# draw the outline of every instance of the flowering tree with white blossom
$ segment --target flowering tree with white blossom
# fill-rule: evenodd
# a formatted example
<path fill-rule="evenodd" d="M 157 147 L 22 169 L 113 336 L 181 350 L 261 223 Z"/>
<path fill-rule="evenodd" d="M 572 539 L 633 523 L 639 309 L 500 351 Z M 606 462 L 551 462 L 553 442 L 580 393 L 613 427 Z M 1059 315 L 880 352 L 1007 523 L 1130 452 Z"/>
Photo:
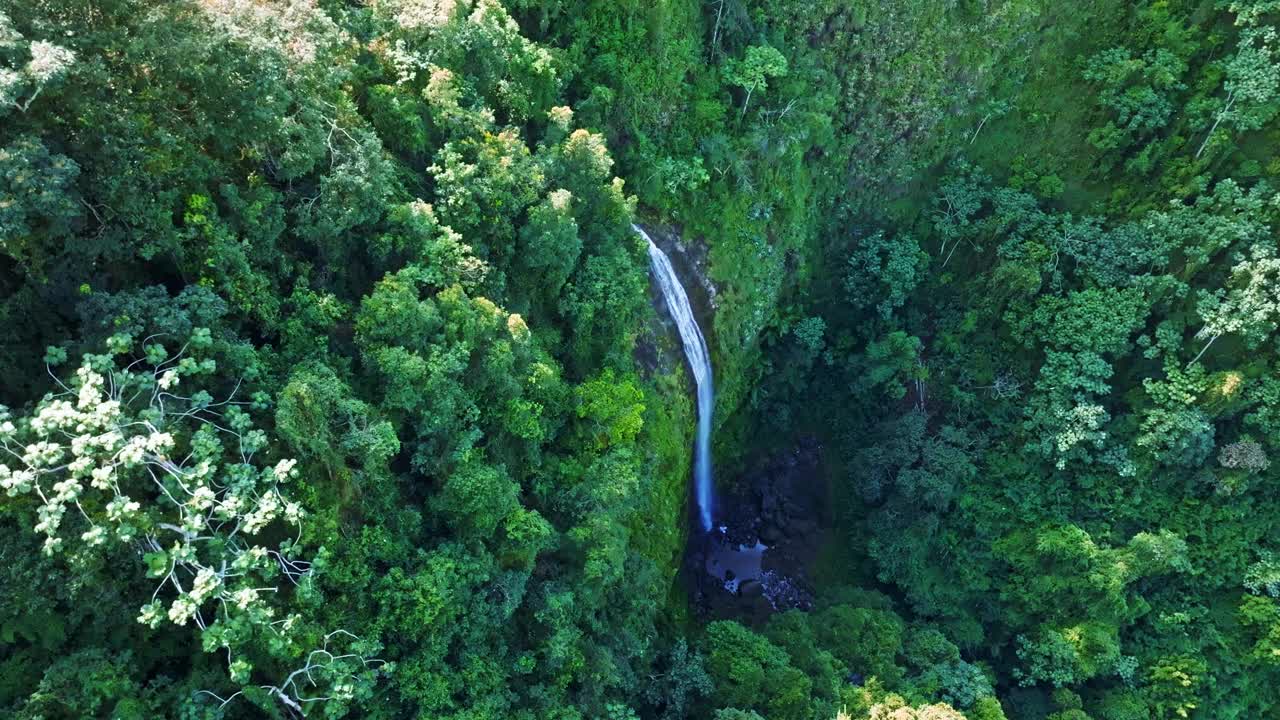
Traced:
<path fill-rule="evenodd" d="M 46 395 L 27 416 L 17 417 L 0 405 L 0 486 L 13 501 L 35 500 L 35 531 L 43 535 L 46 554 L 90 552 L 109 543 L 124 543 L 136 548 L 157 583 L 149 601 L 141 607 L 138 621 L 154 628 L 167 622 L 200 627 L 204 650 L 225 652 L 232 680 L 247 685 L 253 665 L 242 650 L 255 640 L 263 638 L 270 653 L 280 658 L 300 657 L 299 614 L 281 613 L 283 583 L 296 585 L 310 581 L 312 563 L 300 557 L 303 510 L 285 491 L 298 474 L 296 460 L 262 461 L 268 450 L 267 433 L 255 427 L 247 409 L 264 409 L 268 399 L 262 392 L 239 400 L 239 384 L 219 401 L 206 389 L 218 366 L 208 352 L 213 342 L 208 329 L 199 329 L 173 354 L 155 337 L 145 339 L 136 357 L 134 339 L 125 333 L 109 337 L 107 354 L 87 354 L 69 381 L 58 380 L 52 368 L 66 361 L 66 351 L 51 347 L 45 358 L 60 390 Z M 330 646 L 345 638 L 353 648 L 363 644 L 344 630 L 325 635 L 322 647 L 305 655 L 306 665 L 278 685 L 257 686 L 296 712 L 304 713 L 310 704 L 327 700 L 350 701 L 381 664 L 357 652 L 337 653 Z"/>
<path fill-rule="evenodd" d="M 28 57 L 26 63 L 10 68 L 0 57 L 0 116 L 11 107 L 25 113 L 47 85 L 63 77 L 75 61 L 75 53 L 64 47 L 42 40 L 27 42 L 14 28 L 8 16 L 0 11 L 0 51 L 15 48 L 24 48 Z"/>

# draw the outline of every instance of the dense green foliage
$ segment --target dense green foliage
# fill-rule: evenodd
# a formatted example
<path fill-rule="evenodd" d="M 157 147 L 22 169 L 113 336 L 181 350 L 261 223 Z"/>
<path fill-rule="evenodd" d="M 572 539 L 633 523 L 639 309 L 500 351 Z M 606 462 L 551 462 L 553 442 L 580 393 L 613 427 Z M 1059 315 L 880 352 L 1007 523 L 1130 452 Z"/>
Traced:
<path fill-rule="evenodd" d="M 9 4 L 1 18 L 5 86 L 2 220 L 5 402 L 13 408 L 5 462 L 5 685 L 0 704 L 21 717 L 285 712 L 358 708 L 367 716 L 598 713 L 627 699 L 660 648 L 654 627 L 679 552 L 680 528 L 632 540 L 643 513 L 674 514 L 668 497 L 683 492 L 686 430 L 687 404 L 656 412 L 658 386 L 636 374 L 630 349 L 648 311 L 643 248 L 630 229 L 633 208 L 601 137 L 581 128 L 560 99 L 564 61 L 524 38 L 500 4 L 483 1 L 451 13 L 409 3 L 365 8 L 231 2 Z M 27 409 L 64 374 L 56 363 L 69 355 L 86 358 L 68 404 L 54 395 Z M 256 487 L 256 454 L 268 464 L 289 477 L 291 498 Z M 98 405 L 80 386 L 108 390 L 119 406 L 89 422 Z M 65 552 L 46 559 L 30 531 L 38 522 Z M 148 605 L 147 571 L 175 588 Z M 34 485 L 22 449 L 44 441 Z M 269 587 L 275 609 L 236 593 Z M 138 461 L 119 460 L 143 423 Z M 42 601 L 17 589 L 54 588 Z M 155 548 L 140 561 L 130 540 Z M 120 480 L 97 483 L 99 466 Z M 182 627 L 157 627 L 165 613 Z"/>
<path fill-rule="evenodd" d="M 0 714 L 21 718 L 248 717 L 979 720 L 1248 719 L 1280 713 L 1280 553 L 1272 457 L 1280 450 L 1280 160 L 1280 4 L 1258 0 L 892 0 L 0 0 L 0 499 Z M 761 623 L 696 620 L 677 577 L 685 534 L 692 409 L 679 359 L 651 301 L 636 216 L 680 228 L 700 278 L 717 381 L 717 481 L 802 434 L 820 436 L 831 508 L 813 608 L 776 613 Z"/>
<path fill-rule="evenodd" d="M 1009 718 L 1257 718 L 1278 711 L 1269 641 L 1277 600 L 1261 578 L 1270 573 L 1277 505 L 1269 459 L 1277 450 L 1271 419 L 1276 368 L 1276 163 L 1277 74 L 1273 3 L 1171 3 L 1075 7 L 1028 47 L 1034 79 L 998 79 L 986 104 L 971 105 L 972 130 L 953 134 L 935 174 L 879 213 L 836 201 L 824 266 L 839 269 L 813 281 L 797 315 L 818 317 L 826 329 L 821 363 L 794 363 L 814 345 L 798 322 L 769 350 L 775 368 L 751 414 L 761 437 L 795 421 L 817 428 L 837 450 L 829 469 L 841 540 L 825 568 L 827 592 L 874 583 L 891 594 L 908 627 L 940 632 L 998 696 Z M 961 676 L 935 666 L 936 695 L 972 717 L 979 712 Z M 879 671 L 888 688 L 900 690 L 912 683 Z"/>

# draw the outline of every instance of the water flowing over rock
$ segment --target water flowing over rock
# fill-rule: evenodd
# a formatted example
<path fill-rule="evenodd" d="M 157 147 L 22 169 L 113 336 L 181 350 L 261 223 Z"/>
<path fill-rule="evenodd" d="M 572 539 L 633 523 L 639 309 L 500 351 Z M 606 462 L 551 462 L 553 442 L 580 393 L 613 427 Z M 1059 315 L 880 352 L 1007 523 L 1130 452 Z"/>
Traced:
<path fill-rule="evenodd" d="M 686 357 L 696 384 L 698 420 L 694 452 L 694 469 L 695 493 L 702 530 L 708 533 L 712 528 L 714 492 L 711 470 L 710 448 L 711 418 L 714 401 L 712 371 L 708 349 L 700 328 L 697 323 L 687 295 L 667 256 L 641 227 L 633 225 L 634 230 L 646 239 L 653 275 L 664 298 L 666 306 L 678 329 Z"/>
<path fill-rule="evenodd" d="M 799 436 L 790 445 L 750 460 L 746 469 L 718 495 L 714 531 L 692 539 L 686 551 L 685 574 L 695 612 L 705 620 L 729 618 L 759 623 L 772 613 L 813 607 L 814 597 L 810 571 L 816 561 L 829 525 L 826 503 L 830 493 L 820 468 L 821 446 L 813 436 Z"/>

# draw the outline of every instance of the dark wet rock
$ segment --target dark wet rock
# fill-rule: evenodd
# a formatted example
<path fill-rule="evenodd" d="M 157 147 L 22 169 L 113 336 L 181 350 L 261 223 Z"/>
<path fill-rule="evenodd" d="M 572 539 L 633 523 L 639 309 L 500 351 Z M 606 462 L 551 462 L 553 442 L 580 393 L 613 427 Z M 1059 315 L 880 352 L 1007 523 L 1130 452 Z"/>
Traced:
<path fill-rule="evenodd" d="M 717 298 L 718 290 L 710 279 L 709 269 L 708 244 L 701 238 L 683 238 L 683 228 L 663 225 L 642 223 L 643 228 L 658 247 L 668 256 L 690 300 L 696 320 L 708 337 L 714 334 L 714 312 L 718 303 Z"/>
<path fill-rule="evenodd" d="M 792 535 L 798 537 L 802 537 L 811 535 L 817 532 L 819 528 L 816 522 L 806 519 L 802 519 L 796 521 L 791 524 L 790 529 Z"/>
<path fill-rule="evenodd" d="M 807 579 L 808 568 L 818 554 L 829 519 L 823 516 L 828 509 L 827 491 L 819 470 L 820 446 L 810 438 L 800 438 L 792 448 L 760 461 L 741 477 L 722 486 L 730 489 L 721 495 L 715 530 L 710 534 L 696 534 L 691 540 L 685 574 L 696 613 L 703 619 L 733 618 L 748 623 L 762 621 L 774 612 L 795 608 L 811 608 L 814 593 Z M 737 571 L 748 556 L 756 561 L 747 573 Z M 731 582 L 724 581 L 726 568 L 735 567 Z"/>
<path fill-rule="evenodd" d="M 770 546 L 775 545 L 783 539 L 781 531 L 775 526 L 771 524 L 760 529 L 760 538 L 763 543 Z"/>

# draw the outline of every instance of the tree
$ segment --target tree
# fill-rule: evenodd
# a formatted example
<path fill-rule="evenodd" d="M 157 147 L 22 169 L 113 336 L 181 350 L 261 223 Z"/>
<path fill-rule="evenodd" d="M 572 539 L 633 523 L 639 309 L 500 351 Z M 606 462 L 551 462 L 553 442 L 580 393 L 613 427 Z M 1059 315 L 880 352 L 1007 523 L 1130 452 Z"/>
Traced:
<path fill-rule="evenodd" d="M 767 88 L 769 79 L 787 76 L 788 64 L 786 57 L 776 49 L 767 45 L 747 47 L 743 58 L 729 61 L 725 68 L 725 78 L 732 84 L 742 88 L 747 92 L 741 115 L 745 116 L 753 92 L 764 92 Z"/>
<path fill-rule="evenodd" d="M 941 703 L 925 705 L 913 708 L 899 695 L 890 695 L 881 702 L 874 704 L 870 709 L 866 720 L 963 720 L 965 716 L 960 712 L 949 706 Z"/>
<path fill-rule="evenodd" d="M 1121 290 L 1110 288 L 1102 289 L 1091 288 L 1068 293 L 1065 297 L 1046 295 L 1039 298 L 1033 311 L 1024 319 L 1036 329 L 1025 337 L 1036 338 L 1050 346 L 1079 353 L 1093 353 L 1099 356 L 1122 356 L 1131 348 L 1131 336 L 1145 324 L 1150 305 L 1141 290 L 1132 288 Z"/>
<path fill-rule="evenodd" d="M 301 558 L 302 507 L 283 492 L 297 475 L 296 460 L 285 458 L 272 465 L 254 458 L 270 446 L 267 433 L 254 427 L 245 407 L 264 408 L 267 398 L 259 393 L 249 400 L 236 399 L 237 387 L 220 401 L 207 390 L 218 363 L 206 353 L 213 343 L 208 329 L 197 328 L 176 352 L 147 337 L 136 355 L 133 336 L 118 333 L 107 340 L 108 354 L 87 354 L 71 380 L 38 402 L 31 415 L 15 418 L 0 408 L 0 445 L 9 461 L 0 465 L 0 483 L 9 497 L 31 502 L 46 553 L 92 554 L 105 544 L 132 544 L 142 555 L 149 577 L 159 580 L 151 601 L 142 606 L 137 621 L 154 628 L 165 622 L 197 625 L 206 652 L 224 651 L 232 681 L 248 686 L 256 644 L 276 646 L 273 655 L 301 657 L 305 665 L 276 684 L 264 686 L 272 698 L 293 709 L 330 699 L 345 704 L 370 688 L 380 661 L 365 659 L 361 650 L 340 653 L 329 646 L 355 636 L 342 630 L 325 636 L 321 648 L 306 653 L 304 620 L 294 612 L 278 618 L 279 577 L 294 585 L 309 583 L 312 563 Z M 50 347 L 47 358 L 52 366 L 67 360 L 63 349 Z M 269 531 L 276 524 L 288 527 L 286 535 Z M 159 600 L 164 590 L 172 590 L 172 600 Z"/>
<path fill-rule="evenodd" d="M 434 164 L 428 169 L 436 184 L 438 201 L 433 207 L 441 222 L 461 234 L 475 250 L 476 254 L 504 274 L 511 266 L 517 220 L 538 197 L 546 181 L 544 173 L 515 129 L 509 128 L 501 132 L 447 142 L 438 152 Z"/>
<path fill-rule="evenodd" d="M 1175 199 L 1163 209 L 1147 213 L 1143 223 L 1166 247 L 1179 249 L 1185 264 L 1178 274 L 1183 277 L 1190 277 L 1208 265 L 1217 254 L 1228 248 L 1244 250 L 1258 244 L 1266 244 L 1270 231 L 1267 220 L 1275 193 L 1263 182 L 1247 188 L 1233 180 L 1227 179 L 1214 184 L 1211 191 L 1200 191 L 1191 205 Z"/>
<path fill-rule="evenodd" d="M 875 307 L 882 319 L 888 320 L 895 309 L 902 307 L 923 278 L 928 257 L 914 237 L 908 234 L 889 236 L 882 232 L 876 233 L 860 241 L 848 260 L 844 283 L 846 297 L 855 308 Z"/>
<path fill-rule="evenodd" d="M 618 378 L 612 369 L 606 369 L 600 376 L 584 382 L 575 389 L 577 404 L 577 417 L 582 421 L 582 427 L 586 432 L 583 442 L 584 449 L 600 451 L 612 447 L 619 448 L 631 445 L 642 428 L 645 407 L 642 403 L 644 395 L 631 378 Z"/>
<path fill-rule="evenodd" d="M 556 307 L 562 291 L 578 264 L 583 247 L 578 225 L 572 214 L 573 195 L 567 190 L 554 190 L 543 200 L 530 209 L 528 222 L 521 230 L 513 274 L 513 285 L 528 288 L 531 296 L 527 301 L 540 309 L 542 315 L 551 313 Z"/>
<path fill-rule="evenodd" d="M 436 500 L 435 507 L 463 537 L 482 539 L 490 538 L 498 527 L 520 508 L 518 497 L 519 488 L 508 476 L 503 467 L 468 461 L 450 472 Z"/>
<path fill-rule="evenodd" d="M 1250 440 L 1243 440 L 1222 446 L 1218 459 L 1220 465 L 1225 468 L 1242 470 L 1252 473 L 1265 471 L 1270 465 L 1270 461 L 1261 445 Z"/>
<path fill-rule="evenodd" d="M 887 686 L 893 687 L 902 679 L 903 671 L 895 662 L 902 645 L 905 625 L 900 617 L 889 610 L 857 607 L 841 603 L 821 611 L 811 622 L 820 646 L 826 649 L 847 668 L 870 677 L 874 676 Z"/>
<path fill-rule="evenodd" d="M 1185 655 L 1172 655 L 1159 658 L 1148 671 L 1146 693 L 1150 699 L 1150 705 L 1155 711 L 1158 717 L 1188 717 L 1191 711 L 1200 705 L 1198 694 L 1207 669 L 1202 659 Z"/>
<path fill-rule="evenodd" d="M 705 670 L 705 659 L 699 654 L 691 650 L 684 638 L 679 638 L 665 655 L 662 673 L 651 683 L 646 684 L 641 693 L 651 705 L 662 709 L 659 716 L 665 720 L 674 720 L 685 717 L 694 703 L 714 690 L 711 678 Z"/>
<path fill-rule="evenodd" d="M 938 257 L 942 258 L 942 268 L 947 265 L 961 242 L 971 242 L 979 215 L 990 194 L 990 177 L 983 171 L 959 159 L 953 164 L 947 177 L 941 182 L 931 204 L 931 221 L 940 238 Z"/>
<path fill-rule="evenodd" d="M 1063 469 L 1073 459 L 1089 461 L 1105 454 L 1107 433 L 1103 429 L 1112 416 L 1098 400 L 1110 392 L 1109 380 L 1114 372 L 1112 366 L 1095 353 L 1088 351 L 1077 353 L 1046 351 L 1046 359 L 1036 383 L 1036 393 L 1027 407 L 1025 428 L 1033 433 L 1031 445 L 1048 458 L 1054 458 L 1056 468 Z"/>
<path fill-rule="evenodd" d="M 1259 554 L 1259 560 L 1248 567 L 1243 583 L 1244 587 L 1253 593 L 1280 599 L 1280 558 L 1270 551 L 1262 550 Z"/>
<path fill-rule="evenodd" d="M 818 315 L 801 319 L 791 330 L 796 343 L 801 370 L 810 368 L 817 359 L 822 356 L 826 345 L 825 335 L 827 330 L 825 320 Z"/>
<path fill-rule="evenodd" d="M 906 395 L 908 381 L 915 381 L 917 388 L 928 375 L 920 360 L 923 345 L 919 339 L 899 329 L 869 343 L 864 356 L 853 368 L 856 373 L 852 383 L 855 387 L 878 390 L 891 399 L 900 399 Z"/>
<path fill-rule="evenodd" d="M 1196 309 L 1204 324 L 1195 337 L 1207 341 L 1188 365 L 1196 363 L 1214 342 L 1225 334 L 1240 335 L 1248 348 L 1255 348 L 1270 336 L 1280 321 L 1280 259 L 1272 248 L 1262 245 L 1255 245 L 1250 248 L 1248 257 L 1232 267 L 1230 287 L 1211 292 L 1200 290 Z"/>
<path fill-rule="evenodd" d="M 1238 131 L 1256 130 L 1275 117 L 1280 110 L 1280 58 L 1275 47 L 1276 32 L 1273 27 L 1248 27 L 1241 31 L 1235 55 L 1226 62 L 1224 88 L 1228 92 L 1214 116 L 1214 122 L 1195 154 L 1198 159 L 1222 122 L 1226 121 Z"/>
<path fill-rule="evenodd" d="M 1141 283 L 1143 278 L 1159 271 L 1167 265 L 1173 249 L 1170 239 L 1151 230 L 1145 223 L 1137 222 L 1124 223 L 1110 228 L 1104 228 L 1102 218 L 1094 217 L 1068 218 L 1063 224 L 1057 242 L 1063 253 L 1077 262 L 1079 276 L 1105 287 L 1125 287 Z"/>
<path fill-rule="evenodd" d="M 1085 79 L 1100 86 L 1098 102 L 1113 115 L 1105 127 L 1090 131 L 1090 143 L 1103 150 L 1125 148 L 1135 141 L 1145 139 L 1168 123 L 1174 111 L 1172 95 L 1186 87 L 1180 80 L 1187 67 L 1181 58 L 1162 48 L 1151 50 L 1139 58 L 1126 48 L 1111 48 L 1090 57 L 1083 73 Z"/>
<path fill-rule="evenodd" d="M 66 156 L 51 153 L 43 142 L 32 137 L 23 137 L 0 149 L 0 194 L 7 199 L 0 207 L 0 252 L 18 262 L 34 275 L 43 276 L 49 266 L 64 252 L 68 235 L 84 211 L 74 185 L 80 173 L 79 165 Z"/>
<path fill-rule="evenodd" d="M 1171 533 L 1138 533 L 1124 547 L 1108 547 L 1096 542 L 1084 529 L 1066 524 L 1013 534 L 997 542 L 996 553 L 1012 566 L 1014 574 L 1002 584 L 1008 612 L 1025 613 L 1035 629 L 1017 637 L 1017 654 L 1022 664 L 1013 673 L 1024 686 L 1046 681 L 1060 688 L 1113 672 L 1120 658 L 1120 631 L 1144 611 L 1146 601 L 1127 591 L 1128 586 L 1144 577 L 1190 570 L 1186 543 Z"/>
<path fill-rule="evenodd" d="M 391 423 L 380 417 L 375 408 L 356 397 L 352 389 L 332 368 L 317 362 L 297 365 L 278 395 L 274 420 L 277 435 L 305 462 L 313 462 L 325 466 L 331 473 L 346 474 L 349 462 L 363 467 L 366 472 L 383 472 L 386 464 L 400 451 L 400 442 Z"/>
<path fill-rule="evenodd" d="M 1262 667 L 1275 666 L 1280 655 L 1280 604 L 1273 598 L 1254 595 L 1245 595 L 1241 600 L 1236 615 L 1241 624 L 1248 629 L 1251 642 L 1248 655 L 1249 664 Z M 1159 677 L 1153 671 L 1153 679 L 1170 680 L 1179 680 L 1178 670 L 1173 668 L 1160 668 Z M 1184 670 L 1183 675 L 1191 675 Z"/>
<path fill-rule="evenodd" d="M 466 461 L 485 438 L 489 453 L 509 453 L 512 459 L 527 460 L 536 453 L 552 419 L 541 414 L 543 393 L 557 393 L 558 385 L 548 367 L 539 362 L 538 351 L 522 318 L 505 312 L 484 297 L 472 298 L 458 285 L 434 291 L 431 270 L 416 264 L 386 276 L 362 303 L 355 320 L 356 340 L 367 362 L 366 371 L 381 382 L 382 406 L 396 422 L 399 437 L 411 451 L 415 469 L 430 476 L 441 476 Z"/>
<path fill-rule="evenodd" d="M 6 14 L 0 11 L 0 118 L 14 108 L 25 114 L 46 86 L 64 77 L 75 62 L 76 56 L 72 50 L 44 40 L 26 41 L 13 26 L 12 21 Z M 27 61 L 14 69 L 16 64 L 5 63 L 6 57 L 20 57 L 25 54 Z M 25 53 L 15 52 L 15 48 L 25 48 Z"/>
<path fill-rule="evenodd" d="M 768 640 L 733 621 L 717 621 L 708 625 L 706 631 L 708 649 L 707 668 L 717 686 L 711 698 L 720 706 L 738 708 L 765 713 L 768 717 L 800 719 L 808 716 L 811 682 L 791 665 L 787 654 Z"/>

